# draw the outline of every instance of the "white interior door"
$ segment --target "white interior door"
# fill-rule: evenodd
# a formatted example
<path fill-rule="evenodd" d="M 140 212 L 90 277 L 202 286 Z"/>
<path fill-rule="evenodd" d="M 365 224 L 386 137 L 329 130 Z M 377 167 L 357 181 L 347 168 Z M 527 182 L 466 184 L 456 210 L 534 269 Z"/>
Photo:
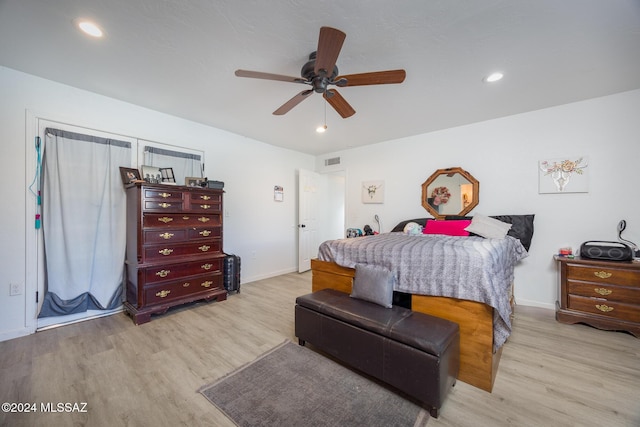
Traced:
<path fill-rule="evenodd" d="M 314 172 L 300 169 L 298 175 L 298 235 L 299 239 L 298 256 L 298 271 L 301 272 L 307 271 L 311 268 L 310 263 L 311 259 L 316 255 L 318 247 L 318 194 L 320 175 Z"/>

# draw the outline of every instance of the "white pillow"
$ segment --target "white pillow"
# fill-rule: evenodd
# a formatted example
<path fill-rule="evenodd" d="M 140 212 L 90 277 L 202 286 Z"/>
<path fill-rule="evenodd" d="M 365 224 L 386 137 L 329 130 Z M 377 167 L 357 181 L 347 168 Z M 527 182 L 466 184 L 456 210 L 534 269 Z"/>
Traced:
<path fill-rule="evenodd" d="M 483 215 L 477 214 L 473 216 L 471 224 L 465 228 L 465 230 L 486 238 L 504 239 L 512 225 Z"/>

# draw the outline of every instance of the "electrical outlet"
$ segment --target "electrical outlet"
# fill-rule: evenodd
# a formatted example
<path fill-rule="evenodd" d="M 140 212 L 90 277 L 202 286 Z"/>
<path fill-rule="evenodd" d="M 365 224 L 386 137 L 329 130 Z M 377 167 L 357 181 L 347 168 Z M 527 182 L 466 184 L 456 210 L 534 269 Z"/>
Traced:
<path fill-rule="evenodd" d="M 10 296 L 22 295 L 24 291 L 23 284 L 21 283 L 10 283 L 10 288 L 9 292 Z"/>

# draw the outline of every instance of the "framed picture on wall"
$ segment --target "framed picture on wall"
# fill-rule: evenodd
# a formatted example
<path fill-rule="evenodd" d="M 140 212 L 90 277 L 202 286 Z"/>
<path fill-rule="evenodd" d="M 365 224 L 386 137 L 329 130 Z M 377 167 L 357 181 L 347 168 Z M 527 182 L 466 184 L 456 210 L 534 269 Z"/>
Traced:
<path fill-rule="evenodd" d="M 142 181 L 140 173 L 137 169 L 131 168 L 119 167 L 122 181 L 125 185 L 137 182 Z"/>
<path fill-rule="evenodd" d="M 384 203 L 384 181 L 378 180 L 374 181 L 366 181 L 362 182 L 362 203 Z"/>

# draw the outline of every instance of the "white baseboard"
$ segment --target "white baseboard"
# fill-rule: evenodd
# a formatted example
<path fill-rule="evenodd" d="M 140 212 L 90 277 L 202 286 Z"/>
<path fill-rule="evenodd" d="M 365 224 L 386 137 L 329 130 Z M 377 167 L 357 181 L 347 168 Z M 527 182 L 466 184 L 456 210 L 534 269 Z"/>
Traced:
<path fill-rule="evenodd" d="M 529 300 L 518 298 L 516 296 L 516 306 L 518 305 L 534 307 L 543 308 L 553 310 L 555 310 L 555 304 L 544 303 L 537 301 Z"/>

